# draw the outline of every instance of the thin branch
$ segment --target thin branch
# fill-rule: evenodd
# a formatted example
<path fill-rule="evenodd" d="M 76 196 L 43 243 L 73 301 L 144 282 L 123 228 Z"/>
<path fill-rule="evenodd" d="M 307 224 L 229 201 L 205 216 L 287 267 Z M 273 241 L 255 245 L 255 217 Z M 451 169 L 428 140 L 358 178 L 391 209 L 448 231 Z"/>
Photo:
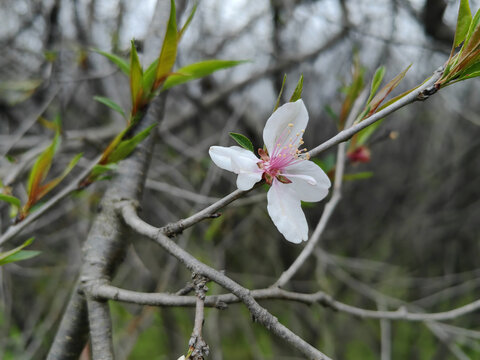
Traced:
<path fill-rule="evenodd" d="M 109 308 L 107 302 L 93 299 L 87 296 L 88 313 L 90 333 L 90 340 L 92 351 L 92 355 L 93 359 L 106 360 L 114 360 L 114 355 L 112 337 L 112 326 Z"/>
<path fill-rule="evenodd" d="M 433 93 L 436 91 L 434 87 L 435 82 L 440 79 L 443 73 L 443 67 L 435 71 L 429 80 L 415 90 L 406 95 L 392 104 L 374 114 L 360 122 L 340 132 L 328 140 L 309 151 L 311 156 L 316 156 L 322 152 L 342 142 L 349 140 L 352 136 L 372 124 L 382 119 L 401 108 L 416 101 L 422 101 L 428 98 Z"/>
<path fill-rule="evenodd" d="M 307 305 L 320 304 L 333 310 L 349 314 L 361 318 L 414 321 L 441 321 L 452 320 L 471 313 L 480 310 L 480 300 L 462 306 L 448 311 L 433 313 L 422 313 L 409 311 L 406 306 L 401 306 L 398 310 L 392 311 L 370 310 L 349 305 L 336 300 L 329 295 L 322 291 L 311 293 L 301 293 L 289 291 L 274 287 L 249 291 L 249 295 L 256 300 L 285 300 L 303 303 Z M 95 298 L 106 299 L 142 305 L 173 307 L 196 307 L 196 297 L 164 293 L 145 293 L 122 289 L 108 284 L 102 284 L 88 289 L 89 294 Z M 242 302 L 240 298 L 234 294 L 223 294 L 219 295 L 206 296 L 204 303 L 206 307 L 214 307 L 221 310 L 225 309 L 227 305 Z"/>
<path fill-rule="evenodd" d="M 209 280 L 205 277 L 194 273 L 192 276 L 193 280 L 193 285 L 195 289 L 196 299 L 196 305 L 194 327 L 189 343 L 189 351 L 186 359 L 198 360 L 202 360 L 209 355 L 209 347 L 203 338 L 202 331 L 204 320 L 204 306 L 206 294 L 208 290 L 206 284 Z"/>
<path fill-rule="evenodd" d="M 175 257 L 191 271 L 204 276 L 215 282 L 234 294 L 245 304 L 256 321 L 262 324 L 274 334 L 281 338 L 300 351 L 310 359 L 325 360 L 330 358 L 309 344 L 278 321 L 278 319 L 271 314 L 257 303 L 248 290 L 220 272 L 206 265 L 198 260 L 180 247 L 174 242 L 164 235 L 164 230 L 152 226 L 142 220 L 138 216 L 134 207 L 131 202 L 126 201 L 118 207 L 126 224 L 139 233 L 148 237 L 163 248 L 171 255 Z"/>

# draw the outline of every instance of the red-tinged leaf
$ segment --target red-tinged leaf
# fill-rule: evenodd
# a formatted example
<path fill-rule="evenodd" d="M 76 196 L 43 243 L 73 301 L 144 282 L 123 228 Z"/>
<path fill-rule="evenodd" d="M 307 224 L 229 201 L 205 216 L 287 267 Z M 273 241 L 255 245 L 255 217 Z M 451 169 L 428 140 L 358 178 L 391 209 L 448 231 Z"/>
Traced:
<path fill-rule="evenodd" d="M 458 15 L 455 35 L 454 42 L 452 50 L 452 53 L 465 39 L 472 21 L 472 16 L 471 11 L 469 5 L 469 0 L 461 0 L 460 2 Z"/>
<path fill-rule="evenodd" d="M 135 46 L 134 40 L 132 40 L 131 43 L 130 69 L 130 85 L 132 104 L 132 115 L 136 114 L 138 109 L 142 106 L 143 86 L 143 73 L 142 69 Z"/>
<path fill-rule="evenodd" d="M 462 54 L 464 52 L 468 52 L 473 48 L 477 46 L 478 46 L 478 30 L 480 23 L 480 9 L 479 9 L 471 21 L 469 26 L 468 31 L 465 37 L 464 44 L 461 50 Z M 475 39 L 476 36 L 476 41 Z"/>
<path fill-rule="evenodd" d="M 370 103 L 371 108 L 367 116 L 369 116 L 375 112 L 379 106 L 383 101 L 390 93 L 392 91 L 396 88 L 404 77 L 411 66 L 410 64 L 406 69 L 396 76 L 377 93 L 373 98 Z"/>
<path fill-rule="evenodd" d="M 36 200 L 38 201 L 39 200 L 59 184 L 71 171 L 78 162 L 82 156 L 84 154 L 80 153 L 73 158 L 64 170 L 61 175 L 45 184 L 39 187 Z"/>
<path fill-rule="evenodd" d="M 170 73 L 172 69 L 176 59 L 178 34 L 177 35 L 176 13 L 175 4 L 174 0 L 171 0 L 171 5 L 170 14 L 164 39 L 162 49 L 160 54 L 155 78 L 154 89 L 158 88 L 162 84 L 165 79 L 166 74 Z"/>
<path fill-rule="evenodd" d="M 198 4 L 198 2 L 195 2 L 195 3 L 186 22 L 178 33 L 178 42 L 180 41 L 184 33 L 190 24 L 193 18 L 197 8 Z"/>
<path fill-rule="evenodd" d="M 31 170 L 28 182 L 27 189 L 29 199 L 33 199 L 36 198 L 36 193 L 40 184 L 46 177 L 51 166 L 52 160 L 55 153 L 59 145 L 60 141 L 60 134 L 58 130 L 52 142 L 38 158 L 34 164 Z"/>

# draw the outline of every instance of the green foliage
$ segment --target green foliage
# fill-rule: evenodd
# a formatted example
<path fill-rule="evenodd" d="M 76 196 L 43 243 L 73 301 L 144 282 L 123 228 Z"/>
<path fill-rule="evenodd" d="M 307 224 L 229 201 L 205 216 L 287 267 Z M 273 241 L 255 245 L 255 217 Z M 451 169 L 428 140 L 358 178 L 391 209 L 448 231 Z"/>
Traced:
<path fill-rule="evenodd" d="M 355 135 L 356 137 L 356 145 L 359 146 L 363 146 L 383 122 L 385 120 L 383 119 L 380 120 L 372 124 L 360 131 Z"/>
<path fill-rule="evenodd" d="M 468 0 L 462 0 L 460 4 L 454 43 L 453 42 L 452 50 L 441 79 L 436 83 L 436 87 L 439 88 L 464 80 L 480 76 L 480 8 L 472 19 Z M 456 55 L 455 50 L 463 41 L 463 44 Z"/>
<path fill-rule="evenodd" d="M 121 141 L 115 148 L 109 156 L 107 163 L 114 163 L 119 161 L 129 156 L 141 141 L 145 139 L 149 135 L 151 130 L 157 125 L 155 123 L 147 128 L 140 132 L 130 139 Z"/>
<path fill-rule="evenodd" d="M 454 42 L 452 49 L 452 52 L 464 41 L 469 29 L 470 25 L 472 21 L 472 16 L 469 4 L 469 0 L 460 0 L 459 10 L 457 19 L 457 23 Z"/>
<path fill-rule="evenodd" d="M 132 112 L 131 110 L 132 118 L 136 114 L 138 109 L 143 105 L 142 101 L 143 91 L 143 72 L 142 67 L 139 60 L 135 45 L 134 40 L 131 41 L 130 64 L 130 85 L 132 105 Z"/>
<path fill-rule="evenodd" d="M 279 107 L 284 88 L 286 82 L 287 76 L 285 73 L 283 79 L 282 83 L 277 99 L 275 106 L 273 110 L 274 113 L 278 107 Z"/>
<path fill-rule="evenodd" d="M 185 83 L 192 80 L 207 76 L 219 70 L 226 69 L 247 62 L 244 60 L 215 60 L 208 60 L 195 63 L 186 66 L 179 69 L 174 73 L 169 76 L 164 83 L 163 88 L 165 90 L 177 85 Z"/>
<path fill-rule="evenodd" d="M 92 50 L 96 52 L 101 55 L 102 55 L 108 59 L 116 65 L 122 72 L 128 76 L 129 76 L 130 72 L 130 66 L 128 62 L 124 59 L 114 54 L 113 54 L 96 49 Z"/>
<path fill-rule="evenodd" d="M 369 116 L 376 112 L 376 111 L 379 106 L 383 101 L 400 83 L 405 76 L 408 70 L 409 70 L 411 66 L 410 64 L 407 68 L 397 75 L 380 90 L 371 100 L 368 104 L 370 107 L 370 109 L 367 116 Z"/>
<path fill-rule="evenodd" d="M 371 178 L 374 174 L 373 172 L 369 171 L 364 171 L 366 172 L 361 172 L 349 174 L 345 174 L 343 177 L 343 180 L 348 181 L 358 180 L 362 180 Z"/>
<path fill-rule="evenodd" d="M 180 41 L 183 35 L 193 19 L 195 13 L 197 8 L 198 4 L 196 1 L 189 16 L 186 22 L 178 33 L 178 40 L 176 41 Z"/>
<path fill-rule="evenodd" d="M 17 198 L 13 196 L 1 193 L 0 194 L 0 200 L 3 201 L 7 202 L 12 205 L 18 208 L 22 205 L 21 204 L 20 199 Z"/>
<path fill-rule="evenodd" d="M 40 254 L 40 251 L 26 250 L 22 250 L 33 242 L 34 238 L 32 237 L 26 241 L 21 245 L 11 250 L 6 252 L 0 253 L 0 266 L 4 265 L 8 263 L 15 262 L 28 259 L 36 256 Z"/>
<path fill-rule="evenodd" d="M 302 95 L 303 85 L 303 73 L 300 77 L 295 89 L 289 101 L 290 102 L 294 102 L 300 99 Z"/>
<path fill-rule="evenodd" d="M 167 28 L 156 71 L 156 84 L 155 89 L 162 83 L 163 83 L 171 71 L 175 62 L 177 51 L 178 37 L 177 30 L 175 1 L 171 0 L 170 16 L 167 24 Z"/>
<path fill-rule="evenodd" d="M 369 97 L 367 101 L 368 105 L 377 91 L 383 79 L 386 70 L 384 66 L 380 66 L 376 71 L 374 75 L 372 80 L 371 89 Z"/>
<path fill-rule="evenodd" d="M 116 103 L 112 100 L 106 97 L 98 96 L 94 96 L 93 99 L 109 107 L 113 110 L 119 113 L 124 117 L 125 117 L 125 114 L 123 110 L 120 105 Z"/>
<path fill-rule="evenodd" d="M 237 133 L 230 132 L 229 134 L 241 147 L 250 151 L 254 152 L 254 148 L 252 142 L 245 136 L 241 134 Z"/>

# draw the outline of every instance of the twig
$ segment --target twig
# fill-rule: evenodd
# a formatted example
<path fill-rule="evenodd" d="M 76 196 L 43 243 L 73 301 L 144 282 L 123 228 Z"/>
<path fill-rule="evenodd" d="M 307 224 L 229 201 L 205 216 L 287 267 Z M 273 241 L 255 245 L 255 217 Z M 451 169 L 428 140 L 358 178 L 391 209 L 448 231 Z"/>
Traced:
<path fill-rule="evenodd" d="M 405 106 L 416 101 L 422 101 L 426 99 L 436 91 L 434 87 L 435 82 L 440 79 L 443 73 L 443 67 L 436 70 L 429 80 L 415 90 L 405 96 L 392 104 L 358 123 L 340 132 L 339 133 L 323 143 L 309 151 L 311 156 L 315 156 L 339 143 L 349 140 L 354 135 L 363 129 L 387 116 Z"/>
<path fill-rule="evenodd" d="M 320 304 L 335 311 L 346 313 L 359 318 L 394 320 L 402 320 L 415 322 L 434 321 L 443 321 L 452 320 L 471 313 L 480 310 L 480 300 L 475 301 L 460 307 L 448 311 L 433 313 L 424 313 L 410 311 L 404 306 L 400 306 L 398 310 L 392 311 L 370 310 L 349 305 L 336 300 L 332 297 L 324 292 L 320 291 L 313 293 L 301 293 L 284 290 L 279 288 L 272 287 L 270 288 L 250 290 L 249 295 L 256 300 L 285 300 L 303 303 L 307 305 Z M 184 296 L 166 293 L 147 293 L 139 292 L 118 288 L 114 286 L 106 284 L 99 285 L 89 289 L 89 293 L 96 298 L 112 300 L 143 305 L 174 307 L 192 307 L 196 306 L 196 296 Z M 242 301 L 239 297 L 234 294 L 222 294 L 222 295 L 205 296 L 204 305 L 208 307 L 214 307 L 221 310 L 226 308 L 228 304 L 238 303 Z"/>
<path fill-rule="evenodd" d="M 199 360 L 204 360 L 205 357 L 209 355 L 209 347 L 203 338 L 202 331 L 204 320 L 204 305 L 206 294 L 208 290 L 206 284 L 209 280 L 205 277 L 195 273 L 192 275 L 193 281 L 193 285 L 195 289 L 196 299 L 196 306 L 194 326 L 192 334 L 189 343 L 189 350 L 186 359 Z"/>
<path fill-rule="evenodd" d="M 170 254 L 175 257 L 191 271 L 204 276 L 215 282 L 231 292 L 241 300 L 247 307 L 255 320 L 262 324 L 274 334 L 281 338 L 300 351 L 310 359 L 322 360 L 330 358 L 313 347 L 279 322 L 278 319 L 271 314 L 257 303 L 248 290 L 220 272 L 206 265 L 198 260 L 180 247 L 166 236 L 161 228 L 154 227 L 139 218 L 134 207 L 131 202 L 125 201 L 119 208 L 126 224 L 139 233 L 148 237 L 163 248 Z"/>

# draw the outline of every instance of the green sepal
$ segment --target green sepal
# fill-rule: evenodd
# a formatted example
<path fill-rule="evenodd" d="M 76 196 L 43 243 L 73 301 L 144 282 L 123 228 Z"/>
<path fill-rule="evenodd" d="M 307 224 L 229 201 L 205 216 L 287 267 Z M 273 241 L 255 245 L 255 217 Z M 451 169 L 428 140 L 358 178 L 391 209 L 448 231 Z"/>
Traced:
<path fill-rule="evenodd" d="M 245 136 L 241 134 L 237 133 L 230 132 L 229 135 L 243 148 L 248 150 L 252 152 L 254 152 L 254 148 L 252 142 Z"/>

